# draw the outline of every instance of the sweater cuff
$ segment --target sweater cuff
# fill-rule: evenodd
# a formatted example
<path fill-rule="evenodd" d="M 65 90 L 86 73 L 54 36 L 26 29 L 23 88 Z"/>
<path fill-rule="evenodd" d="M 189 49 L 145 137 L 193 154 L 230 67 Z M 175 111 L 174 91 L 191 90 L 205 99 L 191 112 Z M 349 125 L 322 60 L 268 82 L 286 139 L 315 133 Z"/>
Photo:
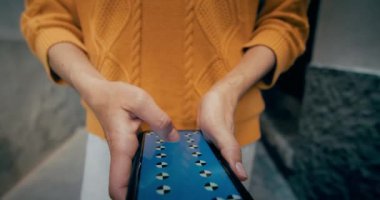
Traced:
<path fill-rule="evenodd" d="M 48 52 L 49 48 L 53 46 L 55 44 L 62 42 L 69 42 L 75 45 L 84 51 L 85 51 L 85 49 L 84 45 L 80 39 L 75 34 L 68 30 L 67 29 L 54 27 L 54 28 L 41 29 L 38 33 L 36 39 L 35 43 L 36 53 L 37 56 L 42 63 L 47 74 L 51 80 L 59 84 L 65 84 L 64 80 L 59 77 L 51 68 L 48 61 Z"/>
<path fill-rule="evenodd" d="M 254 46 L 261 45 L 265 46 L 269 48 L 274 52 L 276 59 L 276 64 L 274 69 L 266 75 L 272 76 L 270 77 L 265 77 L 265 81 L 261 80 L 257 85 L 260 89 L 269 89 L 275 84 L 281 73 L 287 70 L 289 63 L 288 43 L 284 37 L 276 30 L 269 29 L 265 29 L 257 32 L 250 41 L 243 46 L 243 50 L 245 51 L 250 48 Z"/>

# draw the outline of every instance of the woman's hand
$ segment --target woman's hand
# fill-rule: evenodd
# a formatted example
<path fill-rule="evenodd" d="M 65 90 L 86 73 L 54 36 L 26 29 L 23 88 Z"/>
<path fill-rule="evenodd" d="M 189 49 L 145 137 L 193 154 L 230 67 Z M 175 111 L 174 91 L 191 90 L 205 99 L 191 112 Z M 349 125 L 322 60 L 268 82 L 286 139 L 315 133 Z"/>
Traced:
<path fill-rule="evenodd" d="M 125 199 L 128 186 L 128 182 L 130 175 L 132 160 L 138 146 L 138 142 L 136 134 L 142 121 L 147 122 L 153 130 L 169 141 L 174 141 L 178 140 L 179 136 L 173 126 L 171 120 L 168 115 L 159 108 L 151 97 L 143 90 L 135 86 L 119 82 L 112 82 L 104 81 L 96 81 L 91 84 L 91 91 L 82 95 L 86 102 L 94 112 L 97 118 L 101 124 L 106 134 L 111 156 L 110 175 L 109 188 L 110 196 L 114 199 Z"/>
<path fill-rule="evenodd" d="M 222 79 L 219 81 L 204 95 L 198 111 L 198 126 L 205 134 L 206 138 L 212 141 L 220 151 L 222 155 L 229 164 L 230 167 L 241 181 L 245 180 L 248 176 L 242 164 L 242 157 L 239 145 L 234 135 L 234 113 L 238 102 L 240 98 L 252 85 L 256 83 L 266 74 L 272 69 L 275 64 L 275 55 L 270 49 L 264 46 L 255 46 L 247 51 L 237 66 Z"/>
<path fill-rule="evenodd" d="M 239 144 L 236 139 L 234 135 L 234 113 L 237 102 L 238 99 L 233 95 L 228 93 L 228 91 L 223 88 L 215 88 L 209 91 L 203 98 L 199 109 L 198 116 L 198 125 L 201 130 L 205 133 L 206 138 L 212 141 L 220 151 L 222 155 L 228 163 L 230 167 L 240 180 L 243 181 L 247 179 L 247 174 L 242 164 L 242 158 Z"/>
<path fill-rule="evenodd" d="M 142 89 L 132 85 L 120 82 L 112 82 L 104 79 L 99 72 L 95 70 L 85 54 L 77 47 L 69 43 L 59 43 L 49 49 L 49 63 L 54 71 L 64 80 L 75 88 L 83 99 L 95 114 L 105 132 L 111 155 L 109 190 L 110 196 L 114 199 L 125 199 L 131 170 L 131 162 L 138 146 L 138 141 L 136 135 L 138 129 L 142 121 L 147 122 L 153 130 L 166 139 L 172 141 L 178 140 L 179 136 L 172 124 L 171 120 L 168 115 L 159 108 L 152 98 Z"/>

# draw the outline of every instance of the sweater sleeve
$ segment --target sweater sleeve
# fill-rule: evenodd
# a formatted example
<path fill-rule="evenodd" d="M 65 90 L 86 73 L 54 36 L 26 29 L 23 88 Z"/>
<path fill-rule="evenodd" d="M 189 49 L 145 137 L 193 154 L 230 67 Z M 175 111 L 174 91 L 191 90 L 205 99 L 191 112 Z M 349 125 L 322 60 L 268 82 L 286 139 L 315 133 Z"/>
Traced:
<path fill-rule="evenodd" d="M 31 50 L 39 59 L 42 63 L 49 77 L 54 81 L 58 83 L 64 83 L 60 77 L 52 71 L 49 65 L 47 53 L 49 48 L 56 43 L 65 42 L 70 42 L 85 51 L 81 29 L 75 11 L 75 6 L 72 0 L 27 0 L 25 3 L 25 9 L 21 16 L 21 30 Z"/>
<path fill-rule="evenodd" d="M 297 57 L 305 51 L 305 44 L 308 36 L 309 30 L 307 15 L 308 0 L 266 0 L 261 10 L 254 30 L 250 41 L 245 44 L 243 48 L 246 49 L 258 45 L 262 45 L 266 46 L 272 50 L 276 57 L 276 65 L 272 72 L 269 73 L 265 79 L 269 78 L 268 82 L 263 80 L 257 84 L 260 89 L 267 89 L 273 86 L 281 73 L 289 69 L 289 68 L 294 62 Z"/>

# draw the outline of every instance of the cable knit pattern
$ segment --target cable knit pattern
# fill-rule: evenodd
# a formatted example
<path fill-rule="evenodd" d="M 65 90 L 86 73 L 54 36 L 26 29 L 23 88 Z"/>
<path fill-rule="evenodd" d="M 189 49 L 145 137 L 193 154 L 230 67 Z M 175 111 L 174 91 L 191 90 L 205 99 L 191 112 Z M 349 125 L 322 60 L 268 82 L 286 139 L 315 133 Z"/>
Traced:
<path fill-rule="evenodd" d="M 194 111 L 194 88 L 192 80 L 193 74 L 193 55 L 194 49 L 193 51 L 194 45 L 193 47 L 194 37 L 194 7 L 193 0 L 188 0 L 186 2 L 185 33 L 184 49 L 185 61 L 184 65 L 186 82 L 184 91 L 185 105 L 184 107 L 185 119 L 194 119 L 194 114 L 193 109 Z"/>
<path fill-rule="evenodd" d="M 234 66 L 241 58 L 243 50 L 258 45 L 263 45 L 272 49 L 276 56 L 276 66 L 270 83 L 262 82 L 251 87 L 241 98 L 237 106 L 234 119 L 236 136 L 240 144 L 247 144 L 258 139 L 260 135 L 259 116 L 264 107 L 259 88 L 267 88 L 273 86 L 281 73 L 286 70 L 303 50 L 308 31 L 307 17 L 306 15 L 308 0 L 283 0 L 265 1 L 258 17 L 258 5 L 260 0 L 180 0 L 176 1 L 158 0 L 98 0 L 94 1 L 66 0 L 40 0 L 26 2 L 21 22 L 22 31 L 33 51 L 43 63 L 48 74 L 52 76 L 47 58 L 49 47 L 60 42 L 71 42 L 85 51 L 99 72 L 108 80 L 132 83 L 147 91 L 161 108 L 169 115 L 177 129 L 196 129 L 196 107 L 200 100 L 199 97 L 203 95 Z M 98 120 L 91 110 L 87 108 L 87 130 L 104 138 L 104 133 Z M 143 124 L 142 131 L 149 128 Z"/>
<path fill-rule="evenodd" d="M 115 41 L 118 36 L 128 20 L 130 11 L 130 6 L 128 1 L 120 0 L 106 1 L 108 0 L 99 0 L 95 2 L 95 8 L 94 12 L 100 14 L 95 16 L 95 21 L 99 22 L 94 24 L 94 32 L 97 36 L 96 38 L 99 43 L 98 45 L 102 48 L 109 49 Z M 114 31 L 107 31 L 112 30 Z"/>
<path fill-rule="evenodd" d="M 211 43 L 216 47 L 216 50 L 220 51 L 222 47 L 222 43 L 224 42 L 225 38 L 237 24 L 236 22 L 237 16 L 235 15 L 233 4 L 230 5 L 229 0 L 209 0 L 205 1 L 202 1 L 197 8 L 197 14 L 199 19 L 199 23 L 203 29 Z"/>
<path fill-rule="evenodd" d="M 131 75 L 131 82 L 136 85 L 140 85 L 140 78 L 141 56 L 141 30 L 142 26 L 141 17 L 142 13 L 141 8 L 141 0 L 135 0 L 131 2 L 133 2 L 132 9 L 132 17 L 131 21 L 132 25 L 132 37 L 131 64 L 132 68 Z"/>

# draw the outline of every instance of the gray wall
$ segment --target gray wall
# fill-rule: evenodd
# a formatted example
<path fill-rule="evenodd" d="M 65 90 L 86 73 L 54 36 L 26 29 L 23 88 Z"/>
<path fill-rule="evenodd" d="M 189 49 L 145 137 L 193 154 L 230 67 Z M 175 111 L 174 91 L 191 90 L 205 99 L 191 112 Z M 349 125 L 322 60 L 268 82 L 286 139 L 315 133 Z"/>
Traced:
<path fill-rule="evenodd" d="M 313 56 L 306 73 L 304 97 L 301 103 L 277 90 L 266 92 L 267 110 L 262 118 L 263 140 L 291 186 L 295 194 L 299 200 L 322 199 L 379 199 L 380 193 L 380 59 L 380 24 L 378 20 L 380 16 L 380 0 L 321 0 L 319 15 L 314 43 Z"/>
<path fill-rule="evenodd" d="M 313 53 L 312 63 L 315 65 L 344 70 L 349 71 L 380 75 L 380 66 L 379 62 L 380 54 L 380 25 L 379 21 L 380 17 L 380 1 L 376 0 L 363 0 L 359 1 L 355 0 L 321 0 L 321 4 Z"/>
<path fill-rule="evenodd" d="M 30 52 L 19 31 L 19 15 L 23 8 L 23 2 L 20 0 L 2 0 L 0 3 L 0 196 L 25 175 L 51 152 L 73 133 L 76 128 L 84 124 L 84 118 L 83 111 L 79 103 L 79 97 L 73 90 L 66 87 L 57 86 L 48 80 L 41 65 Z"/>
<path fill-rule="evenodd" d="M 303 100 L 299 128 L 299 134 L 294 145 L 293 167 L 287 177 L 299 199 L 378 199 L 380 194 L 380 60 L 380 25 L 378 21 L 380 17 L 380 1 L 374 0 L 365 0 L 361 1 L 351 0 L 322 0 L 320 10 L 312 62 L 307 71 L 304 101 Z"/>
<path fill-rule="evenodd" d="M 1 0 L 0 3 L 0 38 L 3 40 L 20 40 L 22 39 L 22 35 L 19 31 L 19 16 L 23 9 L 24 4 L 22 0 Z"/>
<path fill-rule="evenodd" d="M 297 140 L 293 145 L 294 152 L 292 173 L 287 178 L 299 199 L 377 199 L 380 195 L 380 77 L 375 75 L 355 73 L 311 66 L 308 71 L 306 88 L 300 121 L 299 134 Z"/>

